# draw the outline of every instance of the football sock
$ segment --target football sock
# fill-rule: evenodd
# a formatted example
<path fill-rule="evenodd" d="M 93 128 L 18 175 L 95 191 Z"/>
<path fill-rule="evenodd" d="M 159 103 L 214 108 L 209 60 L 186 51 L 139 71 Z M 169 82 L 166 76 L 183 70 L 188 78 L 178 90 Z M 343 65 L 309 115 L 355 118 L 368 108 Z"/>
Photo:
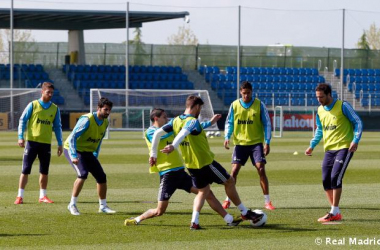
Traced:
<path fill-rule="evenodd" d="M 72 195 L 70 203 L 72 205 L 76 205 L 78 197 L 73 197 Z"/>
<path fill-rule="evenodd" d="M 269 203 L 270 202 L 270 198 L 269 193 L 268 195 L 264 195 L 265 203 Z"/>
<path fill-rule="evenodd" d="M 107 205 L 106 199 L 99 199 L 99 203 L 100 207 L 106 207 Z"/>
<path fill-rule="evenodd" d="M 233 216 L 229 214 L 228 214 L 224 217 L 224 221 L 227 223 L 232 223 L 233 221 Z"/>
<path fill-rule="evenodd" d="M 138 217 L 134 218 L 136 222 L 137 223 L 138 223 L 142 220 L 141 219 L 139 215 Z"/>
<path fill-rule="evenodd" d="M 22 197 L 23 199 L 24 195 L 24 189 L 18 189 L 18 193 L 17 197 Z"/>
<path fill-rule="evenodd" d="M 193 211 L 192 215 L 192 219 L 191 222 L 198 224 L 199 224 L 199 212 L 197 211 Z"/>
<path fill-rule="evenodd" d="M 241 204 L 236 207 L 241 211 L 241 213 L 244 217 L 246 215 L 248 210 L 244 205 L 242 202 Z"/>
<path fill-rule="evenodd" d="M 331 208 L 330 213 L 334 215 L 334 216 L 339 213 L 340 213 L 339 207 L 331 206 Z"/>
<path fill-rule="evenodd" d="M 40 197 L 38 198 L 42 198 L 46 196 L 46 189 L 40 189 Z"/>

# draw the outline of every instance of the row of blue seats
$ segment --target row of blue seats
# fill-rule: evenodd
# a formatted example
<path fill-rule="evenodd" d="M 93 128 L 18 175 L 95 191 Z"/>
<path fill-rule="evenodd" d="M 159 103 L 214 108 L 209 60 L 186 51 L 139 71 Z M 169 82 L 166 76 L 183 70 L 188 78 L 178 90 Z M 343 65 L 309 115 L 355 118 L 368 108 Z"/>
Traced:
<path fill-rule="evenodd" d="M 305 102 L 305 98 L 293 98 L 291 99 L 290 100 L 290 104 L 293 106 L 305 106 L 305 103 L 307 103 L 307 106 L 318 106 L 319 104 L 316 98 L 312 98 L 308 99 Z M 269 97 L 267 97 L 260 100 L 266 105 L 269 106 L 273 105 L 273 101 L 274 101 L 274 105 L 279 106 L 288 106 L 289 104 L 289 98 L 275 98 L 273 99 Z M 236 98 L 230 97 L 225 97 L 222 102 L 226 105 L 230 105 L 235 99 Z"/>
<path fill-rule="evenodd" d="M 366 99 L 364 98 L 360 100 L 361 106 L 366 107 L 370 106 L 368 105 L 371 104 L 371 106 L 376 106 L 376 107 L 380 106 L 380 98 L 372 99 Z"/>
<path fill-rule="evenodd" d="M 371 97 L 372 98 L 380 98 L 380 91 L 371 92 L 367 91 L 365 92 L 359 91 L 355 91 L 357 92 L 354 92 L 355 99 L 359 99 L 363 98 L 368 99 Z"/>
<path fill-rule="evenodd" d="M 47 80 L 49 79 L 49 75 L 45 72 L 14 72 L 14 74 L 13 79 L 16 80 Z M 10 72 L 0 72 L 0 79 L 10 80 L 11 76 L 10 77 Z"/>
<path fill-rule="evenodd" d="M 42 65 L 40 64 L 19 64 L 14 64 L 14 71 L 18 71 L 21 70 L 25 72 L 43 72 L 44 70 Z M 11 67 L 10 64 L 0 64 L 0 72 L 5 71 L 9 72 Z"/>
<path fill-rule="evenodd" d="M 123 65 L 63 65 L 62 70 L 66 73 L 70 72 L 87 73 L 125 73 L 127 68 Z M 149 73 L 153 74 L 153 73 L 176 74 L 182 74 L 182 68 L 178 66 L 146 66 L 142 65 L 142 66 L 137 65 L 133 66 L 129 65 L 129 73 Z"/>
<path fill-rule="evenodd" d="M 259 75 L 261 76 L 253 75 L 241 75 L 240 77 L 240 81 L 259 82 L 283 82 L 316 83 L 324 83 L 326 79 L 322 76 L 308 76 L 286 75 L 275 76 L 269 75 Z M 237 80 L 237 75 L 228 75 L 221 74 L 217 75 L 213 75 L 211 78 L 212 81 L 217 81 L 221 82 L 228 81 L 232 81 L 236 82 Z M 207 81 L 207 76 L 206 78 L 206 83 Z"/>
<path fill-rule="evenodd" d="M 253 90 L 262 89 L 274 91 L 279 90 L 279 91 L 288 90 L 315 90 L 319 83 L 267 83 L 257 83 L 255 82 L 251 83 Z M 222 83 L 212 83 L 210 87 L 214 90 L 221 89 L 236 89 L 236 83 L 232 82 L 226 82 Z"/>
<path fill-rule="evenodd" d="M 240 67 L 240 74 L 261 75 L 319 75 L 318 69 L 314 68 L 293 68 L 271 67 Z M 220 74 L 220 68 L 216 66 L 209 66 L 205 67 L 201 65 L 198 69 L 198 71 L 201 75 L 208 74 Z M 237 67 L 227 66 L 225 69 L 226 74 L 237 74 Z"/>
<path fill-rule="evenodd" d="M 346 86 L 348 87 L 348 91 L 350 92 L 363 90 L 364 91 L 380 91 L 380 83 L 372 84 L 367 84 L 361 83 L 363 84 L 356 84 L 350 83 Z"/>
<path fill-rule="evenodd" d="M 145 81 L 129 81 L 129 88 L 134 89 L 194 89 L 193 83 L 188 81 L 184 82 L 165 82 Z M 110 88 L 121 89 L 125 88 L 125 81 L 74 81 L 73 85 L 75 89 L 81 89 L 102 88 Z"/>
<path fill-rule="evenodd" d="M 355 82 L 356 83 L 380 83 L 380 76 L 355 76 L 350 76 L 348 81 L 351 83 Z"/>
<path fill-rule="evenodd" d="M 302 91 L 282 92 L 270 92 L 263 90 L 261 91 L 255 91 L 253 94 L 254 97 L 258 97 L 259 99 L 267 97 L 270 98 L 274 97 L 275 98 L 290 98 L 288 97 L 295 98 L 316 98 L 316 94 L 315 91 Z M 217 93 L 219 97 L 227 96 L 230 97 L 236 97 L 237 92 L 232 90 L 228 90 L 220 91 L 218 89 Z M 332 95 L 335 99 L 336 98 L 338 97 L 337 92 L 333 91 Z"/>
<path fill-rule="evenodd" d="M 140 96 L 130 96 L 128 99 L 128 105 L 131 106 L 150 106 L 155 107 L 167 105 L 176 106 L 178 106 L 178 103 L 184 103 L 183 96 L 173 96 L 169 98 L 167 97 L 150 97 L 148 98 Z M 121 95 L 113 94 L 109 93 L 106 97 L 112 101 L 114 106 L 125 106 L 126 100 L 125 96 Z M 88 90 L 84 90 L 78 93 L 83 98 L 84 102 L 86 105 L 90 104 L 90 91 Z"/>
<path fill-rule="evenodd" d="M 240 74 L 257 75 L 309 75 L 307 76 L 315 75 L 319 75 L 318 69 L 314 68 L 280 68 L 274 67 L 276 68 L 264 67 L 241 67 L 240 70 Z M 237 74 L 237 67 L 226 67 L 226 74 Z"/>
<path fill-rule="evenodd" d="M 348 75 L 353 76 L 380 76 L 380 69 L 346 69 L 342 70 L 344 71 L 343 75 L 346 76 Z M 339 69 L 335 69 L 335 76 L 340 77 L 341 75 L 341 70 Z"/>
<path fill-rule="evenodd" d="M 110 81 L 125 80 L 126 75 L 123 73 L 73 73 L 68 75 L 68 79 L 71 81 L 72 80 L 101 80 Z M 188 77 L 184 74 L 138 74 L 132 73 L 134 74 L 129 74 L 129 80 L 132 81 L 187 81 Z"/>

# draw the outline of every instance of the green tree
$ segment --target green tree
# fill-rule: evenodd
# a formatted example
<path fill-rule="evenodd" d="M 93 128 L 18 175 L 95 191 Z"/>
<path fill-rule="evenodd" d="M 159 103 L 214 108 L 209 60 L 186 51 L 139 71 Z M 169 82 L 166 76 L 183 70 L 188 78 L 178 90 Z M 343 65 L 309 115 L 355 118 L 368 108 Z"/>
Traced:
<path fill-rule="evenodd" d="M 38 47 L 37 47 L 34 39 L 30 30 L 19 30 L 15 29 L 13 34 L 14 46 L 14 63 L 34 63 L 34 57 L 37 52 L 38 54 Z M 9 29 L 0 30 L 0 63 L 9 63 L 9 56 L 8 56 L 10 48 L 11 33 Z"/>
<path fill-rule="evenodd" d="M 178 27 L 178 31 L 177 33 L 170 36 L 167 40 L 170 46 L 171 45 L 196 45 L 198 44 L 198 40 L 195 34 L 194 33 L 190 28 L 191 27 L 186 28 L 185 25 Z"/>
<path fill-rule="evenodd" d="M 363 33 L 361 37 L 359 39 L 358 44 L 357 42 L 356 46 L 358 49 L 370 50 L 370 45 L 368 43 L 367 36 L 365 31 L 363 31 Z"/>
<path fill-rule="evenodd" d="M 140 28 L 136 28 L 134 32 L 135 35 L 132 41 L 130 41 L 130 46 L 131 44 L 134 49 L 133 64 L 136 65 L 142 65 L 146 64 L 144 58 L 147 53 L 146 52 L 144 48 L 145 45 L 142 40 L 142 31 Z"/>
<path fill-rule="evenodd" d="M 365 30 L 366 39 L 370 49 L 375 50 L 380 50 L 380 29 L 377 28 L 375 23 L 374 23 L 370 26 L 369 30 Z"/>

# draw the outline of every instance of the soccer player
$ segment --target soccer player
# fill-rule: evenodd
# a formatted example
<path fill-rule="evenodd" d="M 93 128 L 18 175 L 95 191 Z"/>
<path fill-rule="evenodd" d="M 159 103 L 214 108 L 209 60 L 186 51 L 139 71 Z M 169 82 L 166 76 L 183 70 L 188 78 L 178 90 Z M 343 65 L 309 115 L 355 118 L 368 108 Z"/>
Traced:
<path fill-rule="evenodd" d="M 211 190 L 209 185 L 214 182 L 224 185 L 226 193 L 241 212 L 241 216 L 243 220 L 252 220 L 255 222 L 259 221 L 263 216 L 262 214 L 257 214 L 246 208 L 240 199 L 236 189 L 234 180 L 220 164 L 214 160 L 214 155 L 210 148 L 204 131 L 198 119 L 204 102 L 199 96 L 189 96 L 186 101 L 186 110 L 183 114 L 175 118 L 154 133 L 152 143 L 152 147 L 150 161 L 152 167 L 157 161 L 157 149 L 159 138 L 166 133 L 174 132 L 175 138 L 173 143 L 166 146 L 160 151 L 163 153 L 172 153 L 176 148 L 180 147 L 181 151 L 186 167 L 190 173 L 195 187 L 199 190 L 194 200 L 193 209 L 193 213 L 191 221 L 190 229 L 195 230 L 200 229 L 199 222 L 199 214 L 203 205 Z"/>
<path fill-rule="evenodd" d="M 265 209 L 274 210 L 275 208 L 272 204 L 269 194 L 269 185 L 265 170 L 266 159 L 265 158 L 270 152 L 271 128 L 271 122 L 265 105 L 258 98 L 252 98 L 252 86 L 247 80 L 241 83 L 240 92 L 241 98 L 234 101 L 230 107 L 225 126 L 225 137 L 224 146 L 228 151 L 231 137 L 233 135 L 233 141 L 235 145 L 232 157 L 232 167 L 231 176 L 236 180 L 242 165 L 244 167 L 249 157 L 253 165 L 255 166 L 260 177 L 260 184 L 264 195 L 265 205 Z M 230 200 L 228 196 L 223 203 L 223 207 L 226 209 L 230 207 Z M 265 145 L 263 145 L 264 139 L 265 141 Z"/>
<path fill-rule="evenodd" d="M 22 172 L 20 176 L 18 194 L 14 203 L 15 204 L 23 204 L 24 195 L 24 191 L 28 181 L 28 177 L 31 172 L 32 166 L 37 156 L 38 156 L 40 163 L 40 176 L 39 180 L 40 190 L 39 203 L 53 203 L 53 201 L 47 197 L 47 190 L 49 168 L 51 156 L 51 149 L 52 131 L 54 130 L 55 135 L 58 145 L 57 155 L 59 156 L 63 153 L 62 142 L 62 130 L 59 107 L 50 101 L 54 92 L 54 85 L 49 82 L 44 82 L 41 87 L 41 98 L 30 102 L 25 109 L 20 117 L 18 129 L 18 145 L 24 149 Z M 26 144 L 24 138 L 24 131 L 27 126 Z"/>
<path fill-rule="evenodd" d="M 89 172 L 93 175 L 97 183 L 97 190 L 99 198 L 99 213 L 113 214 L 115 211 L 110 209 L 107 205 L 106 199 L 107 189 L 107 181 L 106 176 L 100 163 L 97 158 L 98 157 L 102 141 L 105 135 L 108 124 L 108 117 L 114 104 L 106 98 L 103 97 L 99 100 L 98 105 L 97 112 L 89 113 L 80 117 L 72 132 L 66 140 L 64 146 L 64 152 L 65 156 L 78 175 L 73 187 L 71 200 L 68 206 L 68 209 L 72 215 L 80 215 L 80 214 L 77 208 L 77 200 Z"/>
<path fill-rule="evenodd" d="M 311 156 L 314 149 L 323 137 L 325 155 L 322 164 L 322 176 L 323 186 L 328 200 L 331 206 L 331 210 L 324 216 L 318 219 L 319 222 L 340 221 L 342 217 L 339 207 L 339 203 L 342 191 L 342 183 L 344 174 L 352 157 L 358 146 L 362 133 L 362 121 L 351 106 L 346 102 L 339 100 L 334 100 L 331 94 L 332 93 L 330 85 L 324 83 L 317 85 L 316 92 L 317 99 L 320 104 L 316 117 L 316 121 L 317 127 L 314 138 L 311 140 L 309 148 L 306 149 L 305 154 Z"/>
<path fill-rule="evenodd" d="M 190 193 L 198 194 L 198 190 L 193 186 L 191 177 L 185 172 L 182 159 L 177 149 L 170 154 L 166 154 L 158 152 L 156 164 L 149 168 L 150 173 L 159 173 L 160 177 L 160 184 L 158 196 L 158 203 L 157 208 L 148 210 L 139 216 L 135 218 L 126 219 L 124 225 L 137 225 L 143 220 L 163 215 L 167 208 L 171 197 L 178 188 Z M 152 126 L 145 131 L 145 140 L 150 151 L 154 132 L 168 122 L 167 113 L 162 109 L 153 109 L 150 115 L 150 118 L 152 122 Z M 228 226 L 237 226 L 242 220 L 240 217 L 235 219 L 223 209 L 223 208 L 211 191 L 206 199 L 212 209 L 221 215 L 227 223 Z M 171 132 L 161 137 L 159 144 L 159 150 L 163 149 L 166 145 L 171 144 L 174 138 L 173 132 Z M 208 122 L 202 123 L 202 127 L 206 128 L 214 124 L 220 119 L 220 115 L 216 115 Z"/>

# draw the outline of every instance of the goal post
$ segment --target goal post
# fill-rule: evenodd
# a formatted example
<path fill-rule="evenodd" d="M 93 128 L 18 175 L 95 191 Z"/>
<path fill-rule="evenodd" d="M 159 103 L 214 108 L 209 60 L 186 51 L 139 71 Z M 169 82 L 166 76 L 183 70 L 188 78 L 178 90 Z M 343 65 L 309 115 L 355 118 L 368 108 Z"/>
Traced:
<path fill-rule="evenodd" d="M 114 103 L 109 119 L 110 119 L 109 131 L 145 131 L 150 125 L 150 113 L 155 108 L 159 108 L 164 109 L 169 117 L 174 117 L 182 114 L 185 109 L 186 100 L 189 95 L 196 95 L 201 97 L 204 102 L 200 115 L 198 119 L 201 122 L 210 120 L 214 114 L 210 98 L 207 90 L 170 90 L 136 89 L 90 89 L 90 112 L 96 111 L 97 109 L 98 100 L 104 96 Z M 207 130 L 218 130 L 217 125 L 215 124 Z"/>
<path fill-rule="evenodd" d="M 0 88 L 0 130 L 13 130 L 17 129 L 20 117 L 21 117 L 22 113 L 28 104 L 28 103 L 41 97 L 41 88 Z"/>
<path fill-rule="evenodd" d="M 273 115 L 271 115 L 273 128 L 273 137 L 283 137 L 283 131 L 308 131 L 312 132 L 313 137 L 315 133 L 315 116 L 317 107 L 290 107 L 276 106 L 273 110 Z"/>

